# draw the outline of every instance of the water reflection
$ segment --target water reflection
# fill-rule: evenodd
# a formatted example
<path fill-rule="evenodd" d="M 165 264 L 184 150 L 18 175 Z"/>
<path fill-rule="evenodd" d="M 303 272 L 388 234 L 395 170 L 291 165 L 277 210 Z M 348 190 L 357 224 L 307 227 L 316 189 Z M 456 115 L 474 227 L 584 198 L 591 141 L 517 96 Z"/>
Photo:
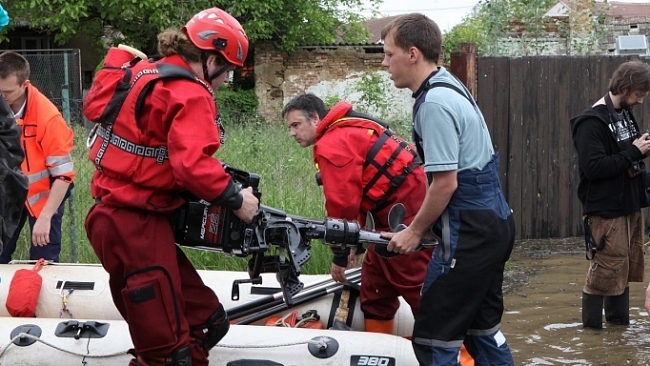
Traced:
<path fill-rule="evenodd" d="M 560 251 L 556 250 L 540 255 L 540 251 L 518 247 L 511 260 L 512 272 L 508 274 L 505 289 L 505 310 L 502 327 L 513 353 L 516 365 L 534 366 L 551 365 L 588 365 L 593 366 L 650 365 L 650 319 L 643 306 L 645 298 L 645 283 L 633 283 L 630 287 L 630 327 L 604 325 L 601 331 L 582 328 L 581 315 L 581 292 L 588 264 L 578 243 L 570 250 Z M 650 270 L 646 269 L 646 281 L 650 279 Z"/>

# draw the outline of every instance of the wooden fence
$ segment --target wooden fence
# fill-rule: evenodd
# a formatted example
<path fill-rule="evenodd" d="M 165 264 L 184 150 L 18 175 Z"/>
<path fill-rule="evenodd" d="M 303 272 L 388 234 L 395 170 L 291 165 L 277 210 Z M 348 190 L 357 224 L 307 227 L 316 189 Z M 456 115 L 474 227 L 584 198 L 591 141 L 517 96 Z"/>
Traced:
<path fill-rule="evenodd" d="M 487 121 L 495 147 L 500 154 L 500 168 L 503 186 L 517 223 L 517 239 L 565 237 L 582 235 L 581 218 L 581 205 L 577 197 L 578 173 L 577 158 L 571 136 L 569 119 L 591 105 L 606 93 L 610 77 L 617 66 L 626 61 L 627 57 L 533 57 L 511 58 L 494 57 L 478 58 L 476 67 L 477 101 Z M 647 98 L 644 104 L 635 108 L 634 113 L 643 131 L 649 126 L 650 108 Z"/>

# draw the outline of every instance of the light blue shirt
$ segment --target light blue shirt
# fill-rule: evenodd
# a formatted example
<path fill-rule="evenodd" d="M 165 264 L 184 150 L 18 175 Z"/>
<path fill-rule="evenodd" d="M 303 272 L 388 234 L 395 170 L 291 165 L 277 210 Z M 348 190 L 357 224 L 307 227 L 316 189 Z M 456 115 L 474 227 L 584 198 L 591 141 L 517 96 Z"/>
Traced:
<path fill-rule="evenodd" d="M 428 91 L 424 101 L 420 106 L 413 120 L 413 129 L 421 138 L 421 145 L 424 151 L 424 172 L 439 172 L 457 170 L 458 172 L 482 170 L 490 160 L 494 152 L 490 136 L 484 119 L 480 110 L 468 101 L 466 97 L 449 88 L 443 87 L 435 87 Z M 430 79 L 430 83 L 443 82 L 454 85 L 471 96 L 464 86 L 451 74 L 444 67 L 440 67 L 437 73 Z"/>

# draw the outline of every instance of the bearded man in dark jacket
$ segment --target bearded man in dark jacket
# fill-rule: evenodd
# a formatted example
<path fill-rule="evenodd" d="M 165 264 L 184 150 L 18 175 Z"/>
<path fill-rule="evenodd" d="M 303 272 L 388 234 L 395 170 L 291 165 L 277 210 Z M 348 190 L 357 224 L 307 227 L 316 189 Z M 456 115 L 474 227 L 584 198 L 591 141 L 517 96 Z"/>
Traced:
<path fill-rule="evenodd" d="M 590 108 L 571 119 L 572 136 L 578 155 L 580 181 L 577 192 L 583 207 L 583 213 L 587 258 L 590 262 L 582 297 L 582 318 L 584 327 L 602 329 L 602 311 L 604 305 L 606 322 L 616 325 L 629 325 L 629 282 L 642 282 L 644 271 L 644 221 L 641 209 L 648 206 L 647 188 L 648 181 L 643 160 L 650 149 L 649 133 L 641 133 L 632 112 L 634 105 L 642 104 L 650 89 L 650 66 L 640 61 L 629 61 L 618 67 L 611 78 L 608 93 Z"/>

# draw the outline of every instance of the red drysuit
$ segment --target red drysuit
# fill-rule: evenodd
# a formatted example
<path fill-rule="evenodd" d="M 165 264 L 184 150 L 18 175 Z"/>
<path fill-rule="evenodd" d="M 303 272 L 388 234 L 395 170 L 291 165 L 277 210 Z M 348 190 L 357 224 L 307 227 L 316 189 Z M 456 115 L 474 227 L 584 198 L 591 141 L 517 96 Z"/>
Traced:
<path fill-rule="evenodd" d="M 364 187 L 364 165 L 368 152 L 378 138 L 377 134 L 357 124 L 349 122 L 355 118 L 345 117 L 352 107 L 349 103 L 341 102 L 334 106 L 318 125 L 316 142 L 313 149 L 314 161 L 320 172 L 325 198 L 327 216 L 365 222 L 365 213 L 361 208 Z M 393 318 L 399 306 L 398 296 L 402 296 L 410 304 L 413 315 L 417 312 L 420 300 L 420 292 L 426 271 L 433 249 L 421 251 L 406 255 L 400 255 L 387 259 L 376 254 L 372 245 L 366 254 L 362 268 L 361 307 L 366 319 L 388 320 Z M 425 197 L 427 186 L 426 177 L 421 167 L 417 167 L 407 175 L 404 181 L 388 198 L 383 208 L 371 210 L 378 231 L 390 231 L 388 223 L 388 213 L 393 204 L 400 203 L 405 205 L 407 215 L 403 223 L 408 225 L 412 221 Z"/>
<path fill-rule="evenodd" d="M 175 244 L 171 221 L 172 211 L 185 202 L 179 193 L 186 189 L 196 196 L 209 201 L 241 206 L 241 197 L 233 181 L 213 155 L 220 145 L 220 130 L 215 124 L 217 113 L 211 88 L 204 82 L 187 78 L 168 78 L 154 81 L 149 93 L 139 93 L 136 87 L 132 88 L 113 125 L 104 124 L 88 154 L 97 167 L 91 183 L 92 194 L 98 203 L 89 211 L 85 224 L 90 243 L 110 277 L 111 293 L 116 306 L 128 324 L 137 355 L 146 359 L 163 360 L 172 356 L 174 352 L 189 348 L 193 366 L 208 366 L 208 351 L 197 342 L 205 338 L 214 315 L 223 313 L 218 297 L 202 280 L 182 251 Z M 133 67 L 133 75 L 142 75 L 142 82 L 158 76 L 148 70 L 174 65 L 191 71 L 186 61 L 175 55 L 160 59 L 158 65 L 142 60 Z M 138 119 L 135 112 L 137 98 L 144 97 Z"/>

